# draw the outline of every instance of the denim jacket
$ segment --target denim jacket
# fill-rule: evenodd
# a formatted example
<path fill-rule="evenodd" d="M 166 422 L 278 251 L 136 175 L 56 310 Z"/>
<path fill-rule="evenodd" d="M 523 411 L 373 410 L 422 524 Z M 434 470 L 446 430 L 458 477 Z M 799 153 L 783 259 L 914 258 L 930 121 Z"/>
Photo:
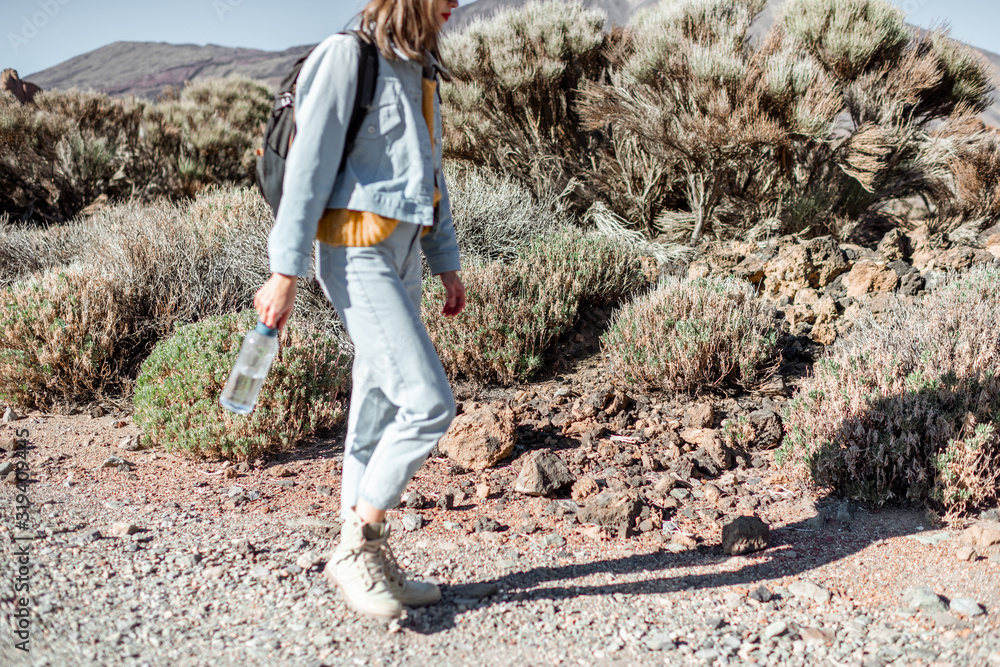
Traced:
<path fill-rule="evenodd" d="M 422 111 L 424 64 L 408 59 L 388 60 L 379 52 L 379 75 L 372 107 L 364 120 L 352 151 L 348 154 L 344 171 L 338 174 L 357 87 L 359 49 L 350 35 L 332 35 L 317 47 L 304 64 L 298 77 L 296 96 L 296 134 L 286 162 L 282 197 L 268 244 L 271 272 L 306 277 L 311 263 L 311 252 L 319 221 L 325 209 L 347 209 L 372 212 L 391 219 L 432 227 L 421 239 L 422 250 L 433 275 L 460 269 L 459 253 L 442 168 L 440 101 L 435 95 L 434 154 Z M 433 201 L 436 183 L 443 196 L 436 210 Z"/>

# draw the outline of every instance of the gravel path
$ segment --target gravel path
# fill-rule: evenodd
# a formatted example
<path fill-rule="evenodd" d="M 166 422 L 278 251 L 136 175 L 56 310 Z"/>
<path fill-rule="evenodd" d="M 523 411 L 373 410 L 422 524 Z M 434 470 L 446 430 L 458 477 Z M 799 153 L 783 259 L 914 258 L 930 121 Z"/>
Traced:
<path fill-rule="evenodd" d="M 429 500 L 420 510 L 393 510 L 395 548 L 404 568 L 443 584 L 443 602 L 390 623 L 355 617 L 321 576 L 325 553 L 335 541 L 338 486 L 337 437 L 301 448 L 280 468 L 225 468 L 157 453 L 129 450 L 136 430 L 126 419 L 32 415 L 3 428 L 29 430 L 29 532 L 17 530 L 17 487 L 0 483 L 0 528 L 6 552 L 0 560 L 0 665 L 648 665 L 1000 665 L 1000 557 L 983 549 L 975 561 L 959 561 L 960 531 L 932 529 L 923 513 L 899 510 L 837 514 L 840 504 L 767 476 L 767 470 L 735 471 L 735 482 L 775 501 L 759 505 L 759 515 L 773 527 L 768 550 L 730 557 L 719 546 L 718 520 L 691 524 L 698 545 L 681 551 L 658 530 L 624 538 L 576 521 L 566 502 L 514 494 L 511 471 L 456 473 L 444 459 L 430 460 L 411 486 Z M 26 544 L 30 563 L 30 653 L 16 649 L 18 550 Z M 470 492 L 453 510 L 433 505 L 445 485 Z M 474 531 L 483 517 L 495 520 L 501 531 Z M 112 454 L 128 462 L 102 467 Z M 817 522 L 815 514 L 824 510 L 831 520 Z"/>

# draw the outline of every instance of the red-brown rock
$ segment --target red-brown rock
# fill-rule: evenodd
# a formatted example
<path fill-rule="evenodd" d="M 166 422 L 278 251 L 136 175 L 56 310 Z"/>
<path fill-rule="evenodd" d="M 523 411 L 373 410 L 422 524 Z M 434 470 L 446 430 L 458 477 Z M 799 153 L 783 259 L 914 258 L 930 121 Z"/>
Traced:
<path fill-rule="evenodd" d="M 438 445 L 440 451 L 458 464 L 470 470 L 482 470 L 495 466 L 514 451 L 516 425 L 513 411 L 508 407 L 496 408 L 492 406 L 473 403 L 467 406 L 464 412 L 456 417 L 448 432 Z"/>
<path fill-rule="evenodd" d="M 871 292 L 894 292 L 899 285 L 899 277 L 897 273 L 885 264 L 869 260 L 861 260 L 855 265 L 844 279 L 844 285 L 847 291 L 847 296 L 858 297 Z"/>
<path fill-rule="evenodd" d="M 0 74 L 0 90 L 4 91 L 12 96 L 23 104 L 32 104 L 36 95 L 41 92 L 41 88 L 32 83 L 23 81 L 20 79 L 16 70 L 8 68 L 4 70 Z"/>

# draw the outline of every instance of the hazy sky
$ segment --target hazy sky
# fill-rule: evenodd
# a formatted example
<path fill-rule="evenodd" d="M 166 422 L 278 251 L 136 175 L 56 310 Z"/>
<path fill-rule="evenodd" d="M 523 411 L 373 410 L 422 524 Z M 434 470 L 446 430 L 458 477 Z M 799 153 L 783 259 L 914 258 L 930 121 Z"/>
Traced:
<path fill-rule="evenodd" d="M 214 44 L 274 50 L 318 42 L 330 34 L 339 31 L 364 4 L 362 0 L 179 0 L 1 0 L 0 5 L 0 68 L 13 67 L 25 76 L 115 41 L 160 41 L 174 43 Z M 926 27 L 948 21 L 957 39 L 1000 53 L 1000 4 L 994 0 L 895 0 L 906 11 L 910 22 Z"/>

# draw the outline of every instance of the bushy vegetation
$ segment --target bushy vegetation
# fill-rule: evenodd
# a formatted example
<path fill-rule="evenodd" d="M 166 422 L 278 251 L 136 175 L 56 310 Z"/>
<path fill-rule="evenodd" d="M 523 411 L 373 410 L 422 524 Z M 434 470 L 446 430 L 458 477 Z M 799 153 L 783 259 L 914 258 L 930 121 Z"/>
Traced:
<path fill-rule="evenodd" d="M 556 230 L 569 222 L 566 216 L 559 213 L 559 201 L 553 196 L 547 201 L 539 201 L 533 192 L 509 175 L 488 168 L 474 167 L 465 168 L 454 162 L 446 162 L 444 168 L 458 241 L 463 258 L 487 261 L 515 258 L 519 249 L 536 237 Z"/>
<path fill-rule="evenodd" d="M 148 350 L 151 334 L 145 321 L 135 316 L 140 296 L 110 276 L 81 266 L 60 270 L 53 270 L 0 292 L 0 400 L 29 408 L 49 408 L 120 397 L 128 388 L 135 369 Z"/>
<path fill-rule="evenodd" d="M 272 222 L 271 211 L 257 193 L 244 187 L 210 190 L 188 205 L 166 201 L 144 204 L 135 200 L 114 206 L 86 220 L 47 228 L 0 225 L 0 238 L 9 241 L 0 252 L 9 253 L 10 261 L 0 265 L 0 300 L 0 356 L 4 368 L 0 392 L 12 403 L 29 408 L 79 403 L 126 395 L 140 363 L 154 341 L 170 336 L 177 326 L 249 307 L 255 292 L 270 274 L 265 241 Z M 303 281 L 295 320 L 308 328 L 324 330 L 342 346 L 347 338 L 317 283 Z"/>
<path fill-rule="evenodd" d="M 942 191 L 939 214 L 933 225 L 937 231 L 946 231 L 952 239 L 962 241 L 973 238 L 1000 219 L 1000 134 L 984 126 L 980 120 L 959 112 L 955 114 L 933 132 L 933 136 L 942 152 L 947 156 L 950 178 L 941 182 Z"/>
<path fill-rule="evenodd" d="M 587 307 L 620 307 L 601 343 L 616 382 L 680 392 L 735 385 L 751 390 L 773 370 L 778 358 L 776 322 L 747 285 L 728 280 L 666 280 L 649 293 L 648 264 L 687 259 L 699 240 L 789 234 L 859 240 L 865 230 L 903 224 L 892 205 L 917 198 L 927 201 L 932 235 L 971 239 L 1000 217 L 1000 136 L 977 121 L 992 85 L 984 62 L 940 31 L 913 33 L 887 0 L 789 0 L 769 34 L 753 36 L 751 26 L 765 0 L 674 0 L 655 4 L 626 29 L 604 33 L 604 15 L 575 3 L 551 0 L 504 11 L 447 38 L 444 50 L 456 82 L 443 86 L 446 169 L 469 295 L 468 309 L 456 319 L 439 315 L 444 292 L 436 279 L 425 284 L 423 315 L 449 376 L 510 385 L 534 378 Z M 301 281 L 297 309 L 257 411 L 248 418 L 224 413 L 216 402 L 243 335 L 252 324 L 251 297 L 270 274 L 265 250 L 272 212 L 250 185 L 253 154 L 270 107 L 270 92 L 247 79 L 194 83 L 153 103 L 77 92 L 39 94 L 36 107 L 0 99 L 0 401 L 42 409 L 133 396 L 137 419 L 151 442 L 197 455 L 253 458 L 342 419 L 350 346 L 333 310 L 314 280 Z M 985 271 L 927 298 L 928 315 L 904 308 L 881 324 L 855 325 L 851 339 L 825 358 L 786 418 L 790 431 L 779 457 L 811 471 L 817 480 L 878 504 L 893 498 L 925 499 L 954 512 L 998 501 L 996 343 L 996 275 Z M 749 433 L 744 422 L 733 422 L 725 436 L 735 442 Z"/>
<path fill-rule="evenodd" d="M 802 388 L 787 410 L 785 443 L 780 451 L 782 461 L 794 466 L 806 466 L 818 483 L 828 485 L 877 506 L 893 500 L 909 500 L 930 503 L 951 512 L 994 506 L 1000 498 L 1000 442 L 995 428 L 1000 410 L 1000 345 L 996 333 L 1000 328 L 1000 270 L 980 267 L 927 296 L 920 306 L 901 306 L 878 321 L 858 322 L 849 336 L 816 365 L 815 375 Z"/>
<path fill-rule="evenodd" d="M 256 312 L 246 311 L 209 318 L 178 328 L 173 336 L 159 343 L 143 364 L 136 383 L 134 420 L 143 430 L 145 442 L 171 450 L 180 450 L 196 456 L 216 456 L 245 460 L 292 446 L 296 440 L 322 429 L 338 425 L 345 413 L 345 402 L 349 385 L 350 355 L 333 339 L 322 333 L 292 324 L 283 332 L 278 354 L 263 386 L 255 411 L 246 417 L 223 410 L 218 401 L 246 333 L 256 321 Z"/>
<path fill-rule="evenodd" d="M 602 346 L 613 376 L 621 382 L 642 387 L 690 393 L 731 383 L 749 389 L 775 369 L 778 356 L 776 320 L 748 283 L 731 279 L 706 278 L 691 281 L 666 277 L 655 290 L 625 305 L 616 313 L 608 330 L 602 337 Z"/>
<path fill-rule="evenodd" d="M 189 195 L 212 183 L 252 184 L 255 159 L 254 151 L 262 142 L 263 129 L 272 108 L 272 93 L 264 86 L 247 78 L 236 77 L 223 80 L 201 80 L 189 83 L 180 91 L 166 95 L 155 107 L 155 113 L 161 114 L 167 128 L 179 128 L 178 141 L 174 147 L 181 184 Z M 161 137 L 166 141 L 169 135 L 165 134 Z"/>
<path fill-rule="evenodd" d="M 539 238 L 520 251 L 515 259 L 509 262 L 498 261 L 467 266 L 462 276 L 469 293 L 467 310 L 455 318 L 445 318 L 440 312 L 444 289 L 435 281 L 427 281 L 424 290 L 424 319 L 447 372 L 451 375 L 509 384 L 530 379 L 541 367 L 553 343 L 574 324 L 582 306 L 611 304 L 636 293 L 645 285 L 641 257 L 630 247 L 607 237 L 583 234 L 570 227 Z"/>
<path fill-rule="evenodd" d="M 271 104 L 271 93 L 266 87 L 245 78 L 191 82 L 183 89 L 154 104 L 133 98 L 121 99 L 98 93 L 75 91 L 42 93 L 35 98 L 36 105 L 22 105 L 9 96 L 0 96 L 0 212 L 17 220 L 55 222 L 66 221 L 103 195 L 113 200 L 133 198 L 148 202 L 163 196 L 174 198 L 194 196 L 206 186 L 218 183 L 252 184 L 253 149 L 259 144 Z"/>
<path fill-rule="evenodd" d="M 575 3 L 535 2 L 500 13 L 448 39 L 444 49 L 458 81 L 444 97 L 448 156 L 505 170 L 535 192 L 556 191 L 567 210 L 578 213 L 598 204 L 651 237 L 662 233 L 673 240 L 800 233 L 846 237 L 900 222 L 885 212 L 891 203 L 920 195 L 930 203 L 938 225 L 947 228 L 969 223 L 996 198 L 988 175 L 996 176 L 987 138 L 971 130 L 969 123 L 987 104 L 991 83 L 987 63 L 941 31 L 913 32 L 905 25 L 902 12 L 884 0 L 789 0 L 771 32 L 752 39 L 751 26 L 765 0 L 682 0 L 660 3 L 639 14 L 628 29 L 608 35 L 601 32 L 602 16 Z M 962 151 L 981 156 L 971 168 Z M 933 131 L 945 119 L 947 131 Z"/>
<path fill-rule="evenodd" d="M 42 227 L 21 223 L 16 225 L 5 218 L 0 218 L 0 288 L 6 288 L 18 281 L 29 277 L 34 273 L 54 267 L 69 265 L 78 255 L 81 247 L 89 246 L 90 229 L 76 222 Z"/>
<path fill-rule="evenodd" d="M 519 8 L 501 9 L 490 20 L 474 22 L 463 31 L 449 36 L 443 43 L 444 56 L 455 76 L 455 82 L 442 88 L 445 156 L 511 173 L 542 202 L 555 195 L 565 197 L 565 205 L 578 211 L 588 198 L 580 186 L 580 175 L 592 166 L 586 157 L 598 137 L 584 128 L 579 118 L 578 101 L 582 81 L 597 80 L 607 68 L 610 37 L 603 32 L 604 16 L 601 11 L 587 10 L 577 3 L 530 2 Z"/>

